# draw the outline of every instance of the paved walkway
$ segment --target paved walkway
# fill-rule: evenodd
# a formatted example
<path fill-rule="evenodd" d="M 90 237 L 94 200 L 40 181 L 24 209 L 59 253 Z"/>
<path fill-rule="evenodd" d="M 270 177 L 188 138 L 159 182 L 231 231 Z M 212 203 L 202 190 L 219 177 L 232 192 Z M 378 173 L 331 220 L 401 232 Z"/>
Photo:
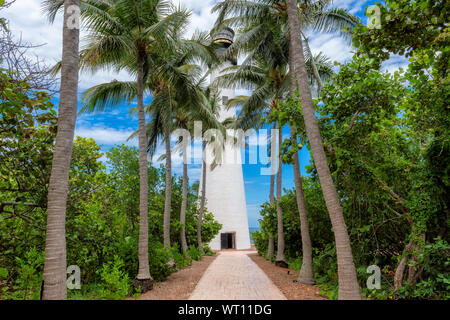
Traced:
<path fill-rule="evenodd" d="M 189 298 L 191 300 L 286 300 L 286 298 L 282 293 L 265 274 L 247 255 L 255 251 L 220 251 L 219 255 L 207 269 L 193 292 Z"/>

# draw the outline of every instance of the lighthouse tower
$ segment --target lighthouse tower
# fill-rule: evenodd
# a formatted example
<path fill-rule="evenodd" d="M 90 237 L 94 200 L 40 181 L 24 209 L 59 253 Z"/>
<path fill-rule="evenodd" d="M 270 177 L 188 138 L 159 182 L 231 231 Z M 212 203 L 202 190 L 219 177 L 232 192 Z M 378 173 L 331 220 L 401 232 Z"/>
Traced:
<path fill-rule="evenodd" d="M 222 224 L 222 228 L 219 233 L 209 244 L 210 248 L 214 250 L 231 249 L 250 249 L 250 240 L 246 205 L 245 194 L 240 147 L 225 142 L 222 158 L 222 163 L 211 170 L 211 166 L 207 164 L 206 175 L 206 206 L 208 211 L 212 213 L 217 221 Z M 235 89 L 220 88 L 221 103 L 222 105 L 219 117 L 220 122 L 236 115 L 236 109 L 233 107 L 228 109 L 224 106 L 228 100 L 235 97 Z M 228 47 L 233 43 L 234 35 L 234 31 L 229 28 L 225 28 L 214 35 L 214 42 L 219 46 L 217 50 L 219 55 L 223 54 Z M 221 65 L 221 67 L 212 72 L 210 80 L 211 84 L 224 68 L 235 65 L 236 61 L 227 61 Z M 208 146 L 206 152 L 212 158 L 212 147 Z"/>

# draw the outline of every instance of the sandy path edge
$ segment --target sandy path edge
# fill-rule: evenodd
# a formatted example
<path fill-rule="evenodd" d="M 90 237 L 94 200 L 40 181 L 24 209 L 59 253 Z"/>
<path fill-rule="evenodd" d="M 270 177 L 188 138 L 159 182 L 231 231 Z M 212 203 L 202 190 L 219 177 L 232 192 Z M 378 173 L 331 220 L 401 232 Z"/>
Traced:
<path fill-rule="evenodd" d="M 296 273 L 294 270 L 283 268 L 276 266 L 257 254 L 258 253 L 252 253 L 247 256 L 255 262 L 280 290 L 285 295 L 288 300 L 328 300 L 319 294 L 320 289 L 312 285 L 304 285 L 293 281 L 297 279 Z"/>
<path fill-rule="evenodd" d="M 202 260 L 198 261 L 194 261 L 192 266 L 187 267 L 172 274 L 164 281 L 162 282 L 155 283 L 153 290 L 147 292 L 136 299 L 137 300 L 187 300 L 188 298 L 194 290 L 204 273 L 211 263 L 217 258 L 217 254 L 213 256 L 203 256 Z"/>

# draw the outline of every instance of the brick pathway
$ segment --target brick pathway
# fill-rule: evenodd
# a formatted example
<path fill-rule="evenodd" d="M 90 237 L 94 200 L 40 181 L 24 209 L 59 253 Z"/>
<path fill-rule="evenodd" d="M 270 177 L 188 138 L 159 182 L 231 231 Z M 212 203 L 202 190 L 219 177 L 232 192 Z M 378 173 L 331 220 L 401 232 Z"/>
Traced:
<path fill-rule="evenodd" d="M 192 300 L 286 300 L 286 298 L 282 293 L 265 274 L 247 255 L 255 251 L 220 251 L 218 256 L 208 268 L 194 290 L 189 299 Z"/>

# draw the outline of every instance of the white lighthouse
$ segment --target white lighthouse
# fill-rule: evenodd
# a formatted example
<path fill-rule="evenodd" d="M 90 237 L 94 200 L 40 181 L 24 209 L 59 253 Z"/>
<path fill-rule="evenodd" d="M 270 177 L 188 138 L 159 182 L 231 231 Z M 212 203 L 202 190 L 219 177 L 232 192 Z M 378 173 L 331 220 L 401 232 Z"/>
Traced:
<path fill-rule="evenodd" d="M 222 163 L 211 170 L 211 166 L 207 164 L 206 175 L 206 206 L 208 211 L 212 213 L 217 221 L 222 224 L 222 228 L 219 233 L 209 244 L 210 248 L 214 250 L 231 249 L 250 249 L 250 240 L 245 195 L 240 146 L 225 143 L 222 158 Z M 220 88 L 221 101 L 222 106 L 218 120 L 222 121 L 236 115 L 236 109 L 233 107 L 228 109 L 224 106 L 227 100 L 235 97 L 235 89 L 230 89 Z M 234 31 L 229 28 L 224 28 L 214 36 L 214 42 L 220 46 L 217 50 L 220 55 L 233 43 L 234 35 Z M 235 63 L 231 60 L 221 65 L 221 68 L 215 70 L 211 75 L 210 81 L 213 82 L 223 69 Z M 208 146 L 206 152 L 212 158 L 212 147 Z"/>

